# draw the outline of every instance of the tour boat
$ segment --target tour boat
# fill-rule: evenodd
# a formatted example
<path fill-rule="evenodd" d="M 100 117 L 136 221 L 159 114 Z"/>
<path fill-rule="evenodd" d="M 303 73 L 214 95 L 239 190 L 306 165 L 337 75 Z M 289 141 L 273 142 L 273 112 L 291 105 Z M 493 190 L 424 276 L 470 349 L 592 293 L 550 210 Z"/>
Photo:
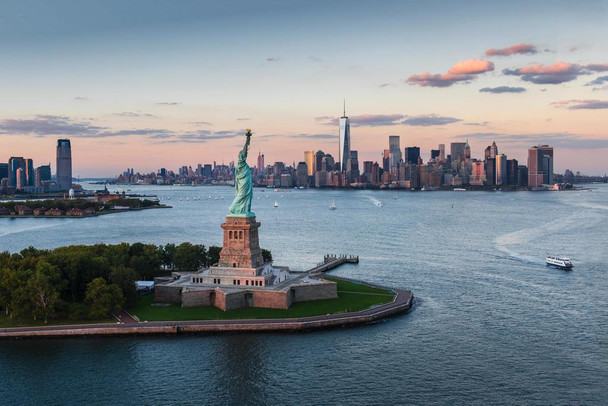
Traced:
<path fill-rule="evenodd" d="M 546 261 L 547 265 L 553 266 L 557 267 L 561 269 L 569 269 L 573 268 L 573 265 L 570 259 L 565 257 L 550 256 L 546 256 Z"/>
<path fill-rule="evenodd" d="M 272 205 L 276 208 L 279 207 L 278 201 L 275 201 L 274 205 Z"/>
<path fill-rule="evenodd" d="M 337 208 L 334 200 L 332 200 L 329 207 L 330 210 L 336 210 L 336 208 Z"/>

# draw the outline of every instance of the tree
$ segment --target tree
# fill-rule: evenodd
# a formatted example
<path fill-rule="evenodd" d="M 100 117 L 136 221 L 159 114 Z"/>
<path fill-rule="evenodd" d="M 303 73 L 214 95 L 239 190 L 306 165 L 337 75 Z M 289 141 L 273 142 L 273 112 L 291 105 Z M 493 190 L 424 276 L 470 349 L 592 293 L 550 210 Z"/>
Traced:
<path fill-rule="evenodd" d="M 194 245 L 188 242 L 184 242 L 177 247 L 174 260 L 174 264 L 180 271 L 189 272 L 195 272 L 208 262 L 207 257 L 207 252 L 204 245 Z"/>
<path fill-rule="evenodd" d="M 119 312 L 124 303 L 124 298 L 120 287 L 116 284 L 107 284 L 106 280 L 102 278 L 94 278 L 88 285 L 85 297 L 85 303 L 88 308 L 89 317 L 96 319 L 102 319 L 110 317 L 114 313 Z"/>
<path fill-rule="evenodd" d="M 43 319 L 47 325 L 49 317 L 53 316 L 60 299 L 59 290 L 59 284 L 61 280 L 58 269 L 42 259 L 38 264 L 34 275 L 27 281 L 26 288 L 31 305 L 31 309 L 34 320 Z"/>
<path fill-rule="evenodd" d="M 162 249 L 162 264 L 164 265 L 165 269 L 168 268 L 172 270 L 174 269 L 174 258 L 176 250 L 176 245 L 172 243 L 170 243 L 165 245 Z"/>
<path fill-rule="evenodd" d="M 264 262 L 272 263 L 273 261 L 272 255 L 270 250 L 264 249 L 262 249 L 262 254 Z"/>
<path fill-rule="evenodd" d="M 126 304 L 133 304 L 137 296 L 137 292 L 135 284 L 136 278 L 136 274 L 134 270 L 121 265 L 117 267 L 113 267 L 110 273 L 109 280 L 112 284 L 116 284 L 120 287 L 124 297 Z"/>
<path fill-rule="evenodd" d="M 208 252 L 208 263 L 205 265 L 213 265 L 218 263 L 220 258 L 220 253 L 222 249 L 222 247 L 214 246 L 210 246 Z"/>

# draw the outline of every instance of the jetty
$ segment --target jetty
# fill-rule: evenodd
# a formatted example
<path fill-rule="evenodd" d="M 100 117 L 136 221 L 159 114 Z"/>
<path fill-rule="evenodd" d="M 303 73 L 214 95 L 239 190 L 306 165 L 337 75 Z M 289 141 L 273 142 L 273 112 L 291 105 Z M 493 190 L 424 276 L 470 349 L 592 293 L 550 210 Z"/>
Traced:
<path fill-rule="evenodd" d="M 350 263 L 355 264 L 359 263 L 359 257 L 352 255 L 339 255 L 325 254 L 323 262 L 319 263 L 314 267 L 306 271 L 307 273 L 311 274 L 315 274 L 324 273 L 334 269 L 345 263 Z"/>

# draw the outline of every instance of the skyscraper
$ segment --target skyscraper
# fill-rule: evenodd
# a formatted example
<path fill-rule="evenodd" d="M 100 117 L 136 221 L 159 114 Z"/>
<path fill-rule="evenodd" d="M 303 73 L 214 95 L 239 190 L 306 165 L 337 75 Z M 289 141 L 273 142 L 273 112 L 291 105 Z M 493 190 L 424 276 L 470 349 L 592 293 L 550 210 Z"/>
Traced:
<path fill-rule="evenodd" d="M 324 156 L 325 158 L 325 153 L 321 150 L 319 150 L 315 153 L 314 164 L 314 172 L 316 172 L 322 170 L 322 163 Z"/>
<path fill-rule="evenodd" d="M 57 153 L 56 158 L 57 162 L 56 167 L 56 171 L 57 183 L 61 190 L 70 190 L 72 183 L 72 170 L 71 147 L 70 139 L 59 139 L 57 145 Z"/>
<path fill-rule="evenodd" d="M 418 159 L 420 156 L 420 148 L 416 146 L 412 147 L 406 147 L 404 150 L 404 160 L 409 163 L 412 164 L 416 165 L 418 163 Z"/>
<path fill-rule="evenodd" d="M 307 166 L 308 177 L 309 176 L 313 176 L 314 174 L 314 150 L 308 150 L 304 152 L 305 162 Z"/>
<path fill-rule="evenodd" d="M 457 161 L 461 159 L 465 159 L 465 148 L 467 144 L 468 143 L 458 142 L 453 142 L 455 143 L 451 143 L 451 157 L 452 161 Z"/>
<path fill-rule="evenodd" d="M 400 136 L 394 135 L 389 136 L 389 157 L 390 167 L 397 167 L 398 163 L 401 161 L 402 157 L 400 147 Z"/>
<path fill-rule="evenodd" d="M 28 158 L 29 159 L 25 159 L 25 185 L 28 186 L 34 186 L 35 182 L 35 176 L 34 169 L 33 160 Z"/>
<path fill-rule="evenodd" d="M 553 175 L 554 170 L 553 169 L 554 165 L 553 158 L 553 147 L 546 145 L 542 145 L 538 147 L 542 150 L 543 160 L 543 164 L 544 174 L 543 183 L 547 184 L 552 185 L 554 184 Z"/>
<path fill-rule="evenodd" d="M 9 159 L 8 166 L 9 166 L 8 171 L 9 186 L 17 187 L 17 170 L 22 169 L 25 173 L 26 163 L 24 157 L 12 157 Z"/>
<path fill-rule="evenodd" d="M 438 157 L 439 161 L 444 161 L 446 157 L 445 156 L 445 144 L 438 144 L 439 154 L 440 155 Z"/>
<path fill-rule="evenodd" d="M 543 182 L 544 175 L 543 166 L 543 158 L 542 151 L 539 147 L 535 146 L 528 149 L 528 185 L 533 188 L 540 186 Z"/>
<path fill-rule="evenodd" d="M 507 156 L 504 154 L 498 154 L 496 157 L 496 168 L 495 181 L 495 185 L 502 185 L 507 183 Z"/>
<path fill-rule="evenodd" d="M 265 169 L 264 155 L 259 152 L 257 160 L 257 168 L 258 174 L 263 174 L 263 173 Z"/>
<path fill-rule="evenodd" d="M 350 157 L 350 126 L 349 119 L 345 113 L 345 105 L 343 115 L 339 121 L 339 154 L 340 170 L 344 173 L 347 169 L 347 162 Z"/>

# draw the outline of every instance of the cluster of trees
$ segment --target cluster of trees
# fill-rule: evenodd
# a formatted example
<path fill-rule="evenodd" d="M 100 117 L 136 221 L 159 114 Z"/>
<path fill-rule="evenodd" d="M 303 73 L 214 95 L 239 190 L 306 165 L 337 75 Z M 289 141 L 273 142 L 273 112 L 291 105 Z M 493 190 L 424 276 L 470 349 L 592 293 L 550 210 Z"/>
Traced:
<path fill-rule="evenodd" d="M 89 208 L 93 208 L 97 211 L 100 211 L 103 207 L 110 208 L 116 206 L 135 208 L 157 206 L 161 203 L 146 199 L 129 198 L 120 198 L 111 200 L 106 203 L 98 202 L 92 200 L 82 199 L 66 200 L 54 199 L 40 200 L 18 201 L 11 201 L 0 203 L 0 207 L 8 208 L 11 211 L 15 211 L 15 206 L 21 205 L 29 207 L 32 209 L 43 207 L 47 209 L 60 209 L 65 211 L 70 209 L 77 208 L 83 210 Z"/>
<path fill-rule="evenodd" d="M 185 242 L 178 245 L 173 244 L 159 245 L 136 243 L 132 244 L 124 243 L 114 245 L 98 244 L 90 246 L 78 245 L 62 247 L 51 250 L 39 250 L 31 247 L 14 254 L 7 252 L 0 253 L 0 307 L 10 318 L 42 320 L 46 323 L 51 318 L 68 318 L 74 320 L 107 318 L 135 301 L 137 296 L 135 281 L 139 279 L 147 279 L 168 274 L 173 270 L 194 271 L 217 262 L 222 247 L 211 247 L 207 250 L 205 246 Z M 265 250 L 265 260 L 272 260 L 270 252 Z"/>

